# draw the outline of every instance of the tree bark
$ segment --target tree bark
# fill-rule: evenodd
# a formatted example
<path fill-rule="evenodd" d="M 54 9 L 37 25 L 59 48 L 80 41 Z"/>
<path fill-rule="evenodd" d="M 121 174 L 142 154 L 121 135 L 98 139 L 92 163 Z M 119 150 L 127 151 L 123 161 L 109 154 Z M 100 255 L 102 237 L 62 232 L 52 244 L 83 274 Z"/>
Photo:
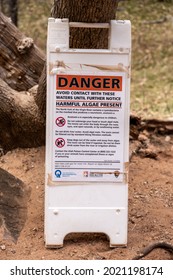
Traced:
<path fill-rule="evenodd" d="M 0 0 L 0 6 L 2 10 L 2 11 L 6 16 L 10 17 L 13 23 L 17 26 L 18 20 L 18 0 Z"/>
<path fill-rule="evenodd" d="M 19 30 L 18 28 L 11 23 L 10 19 L 5 16 L 0 12 L 0 78 L 4 80 L 10 87 L 18 91 L 27 90 L 37 84 L 38 84 L 39 78 L 42 72 L 45 60 L 45 56 L 34 44 L 32 39 L 24 36 Z"/>
<path fill-rule="evenodd" d="M 18 23 L 18 0 L 9 0 L 9 6 L 10 16 L 12 20 L 12 21 L 17 27 Z"/>
<path fill-rule="evenodd" d="M 0 240 L 7 239 L 7 235 L 12 241 L 16 242 L 24 226 L 25 222 L 27 218 L 27 203 L 30 196 L 31 191 L 29 186 L 27 186 L 20 180 L 1 168 L 0 169 L 0 224 Z"/>
<path fill-rule="evenodd" d="M 115 19 L 117 6 L 118 4 L 118 0 L 79 0 L 81 1 L 75 0 L 68 0 L 64 1 L 54 0 L 53 7 L 51 13 L 52 17 L 57 18 L 68 18 L 72 22 L 100 23 L 107 23 L 111 21 L 109 20 Z M 103 49 L 108 47 L 108 30 L 104 29 L 72 28 L 71 27 L 70 40 L 70 47 L 73 48 L 99 49 Z"/>
<path fill-rule="evenodd" d="M 100 23 L 107 23 L 111 21 L 109 20 L 115 19 L 118 4 L 118 0 L 79 0 L 65 0 L 63 1 L 55 0 L 51 12 L 51 16 L 55 18 L 68 18 L 72 22 Z M 108 29 L 99 29 L 77 28 L 71 28 L 70 37 L 70 48 L 103 49 L 108 48 Z M 42 115 L 45 116 L 46 114 L 46 106 L 45 108 L 46 100 L 46 68 L 44 68 L 39 84 L 38 93 L 36 97 L 36 102 L 41 111 Z"/>
<path fill-rule="evenodd" d="M 34 95 L 33 93 L 34 89 L 27 92 L 19 92 L 12 89 L 3 81 L 0 78 L 0 140 L 0 144 L 2 147 L 4 152 L 11 150 L 18 147 L 32 147 L 39 146 L 44 144 L 45 136 L 45 126 L 43 118 L 34 100 Z M 37 91 L 37 89 L 34 90 Z"/>
<path fill-rule="evenodd" d="M 35 46 L 31 38 L 27 38 L 10 22 L 11 21 L 0 12 L 0 102 L 0 144 L 5 151 L 18 147 L 31 147 L 44 144 L 45 134 L 46 98 L 46 67 L 43 68 L 45 60 L 44 54 Z M 51 13 L 53 17 L 68 18 L 73 22 L 88 22 L 97 23 L 95 22 L 105 23 L 115 18 L 116 10 L 118 4 L 118 0 L 79 0 L 54 0 L 54 4 Z M 71 30 L 70 43 L 70 47 L 81 48 L 107 48 L 108 40 L 108 35 L 107 30 L 99 29 L 95 30 L 74 28 Z M 28 89 L 39 83 L 37 93 L 31 94 Z"/>

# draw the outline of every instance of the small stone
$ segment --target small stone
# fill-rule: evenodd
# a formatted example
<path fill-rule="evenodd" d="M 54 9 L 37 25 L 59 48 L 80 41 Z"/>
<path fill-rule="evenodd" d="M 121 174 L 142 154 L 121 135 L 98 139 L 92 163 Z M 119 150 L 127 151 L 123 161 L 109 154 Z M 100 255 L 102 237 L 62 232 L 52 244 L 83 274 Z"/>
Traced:
<path fill-rule="evenodd" d="M 138 137 L 138 139 L 140 142 L 144 142 L 149 140 L 147 136 L 143 134 L 140 134 Z"/>
<path fill-rule="evenodd" d="M 136 218 L 140 218 L 144 216 L 142 214 L 138 214 L 137 213 Z"/>
<path fill-rule="evenodd" d="M 14 255 L 16 252 L 16 250 L 15 249 L 11 249 L 11 251 Z"/>
<path fill-rule="evenodd" d="M 153 148 L 142 149 L 144 148 L 140 149 L 139 153 L 142 157 L 146 157 L 156 159 L 158 156 L 158 152 L 155 150 L 151 149 Z"/>
<path fill-rule="evenodd" d="M 0 246 L 1 250 L 6 250 L 6 246 L 4 245 L 2 245 Z"/>
<path fill-rule="evenodd" d="M 167 142 L 170 142 L 171 141 L 171 137 L 167 135 L 165 138 L 166 143 Z"/>

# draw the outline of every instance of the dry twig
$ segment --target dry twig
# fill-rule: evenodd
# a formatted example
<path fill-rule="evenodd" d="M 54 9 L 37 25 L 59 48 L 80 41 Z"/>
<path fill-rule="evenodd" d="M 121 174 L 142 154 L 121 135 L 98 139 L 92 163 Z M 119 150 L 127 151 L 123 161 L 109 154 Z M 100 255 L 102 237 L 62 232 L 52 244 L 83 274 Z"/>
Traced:
<path fill-rule="evenodd" d="M 132 259 L 133 260 L 138 260 L 144 257 L 150 253 L 152 251 L 157 248 L 160 248 L 170 252 L 172 255 L 173 253 L 173 245 L 170 244 L 165 242 L 156 242 L 158 243 L 154 243 L 144 248 L 142 252 L 141 252 Z"/>

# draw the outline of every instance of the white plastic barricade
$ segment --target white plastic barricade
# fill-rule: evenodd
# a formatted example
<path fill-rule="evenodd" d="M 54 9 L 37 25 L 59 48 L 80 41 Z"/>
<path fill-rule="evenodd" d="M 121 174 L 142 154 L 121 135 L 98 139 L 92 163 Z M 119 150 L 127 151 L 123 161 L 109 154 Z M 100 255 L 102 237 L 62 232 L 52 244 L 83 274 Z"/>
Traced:
<path fill-rule="evenodd" d="M 70 23 L 67 19 L 58 19 L 50 18 L 48 22 L 47 57 L 47 113 L 46 136 L 46 160 L 45 213 L 45 242 L 47 247 L 61 247 L 66 235 L 73 232 L 95 232 L 105 233 L 109 238 L 111 247 L 127 245 L 128 203 L 128 172 L 129 150 L 129 113 L 131 38 L 131 25 L 129 21 L 112 20 L 109 24 Z M 109 28 L 109 49 L 69 49 L 69 27 Z"/>

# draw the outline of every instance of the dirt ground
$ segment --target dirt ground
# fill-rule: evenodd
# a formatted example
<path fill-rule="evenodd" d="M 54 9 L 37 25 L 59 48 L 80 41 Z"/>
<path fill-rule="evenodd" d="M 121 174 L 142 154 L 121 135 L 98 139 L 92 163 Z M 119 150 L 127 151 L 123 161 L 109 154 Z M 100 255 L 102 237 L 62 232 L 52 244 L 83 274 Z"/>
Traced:
<path fill-rule="evenodd" d="M 4 235 L 1 234 L 0 245 L 0 259 L 57 259 L 61 260 L 70 259 L 76 260 L 85 259 L 93 260 L 112 259 L 121 259 L 126 260 L 131 259 L 145 247 L 154 242 L 162 241 L 173 244 L 173 136 L 150 136 L 150 153 L 138 148 L 141 142 L 137 141 L 131 141 L 130 146 L 130 150 L 132 155 L 130 163 L 129 180 L 129 212 L 128 235 L 128 244 L 127 248 L 109 248 L 109 242 L 104 234 L 70 234 L 65 238 L 64 247 L 60 249 L 46 249 L 44 245 L 44 177 L 45 147 L 29 149 L 17 149 L 8 153 L 0 158 L 0 166 L 23 181 L 31 190 L 30 197 L 27 206 L 27 217 L 23 228 L 16 243 L 12 240 L 12 236 Z M 156 249 L 143 259 L 148 259 L 173 260 L 173 255 L 162 249 Z M 153 157 L 151 150 L 155 152 Z M 146 140 L 141 137 L 141 141 Z M 1 233 L 3 229 L 1 224 Z"/>

